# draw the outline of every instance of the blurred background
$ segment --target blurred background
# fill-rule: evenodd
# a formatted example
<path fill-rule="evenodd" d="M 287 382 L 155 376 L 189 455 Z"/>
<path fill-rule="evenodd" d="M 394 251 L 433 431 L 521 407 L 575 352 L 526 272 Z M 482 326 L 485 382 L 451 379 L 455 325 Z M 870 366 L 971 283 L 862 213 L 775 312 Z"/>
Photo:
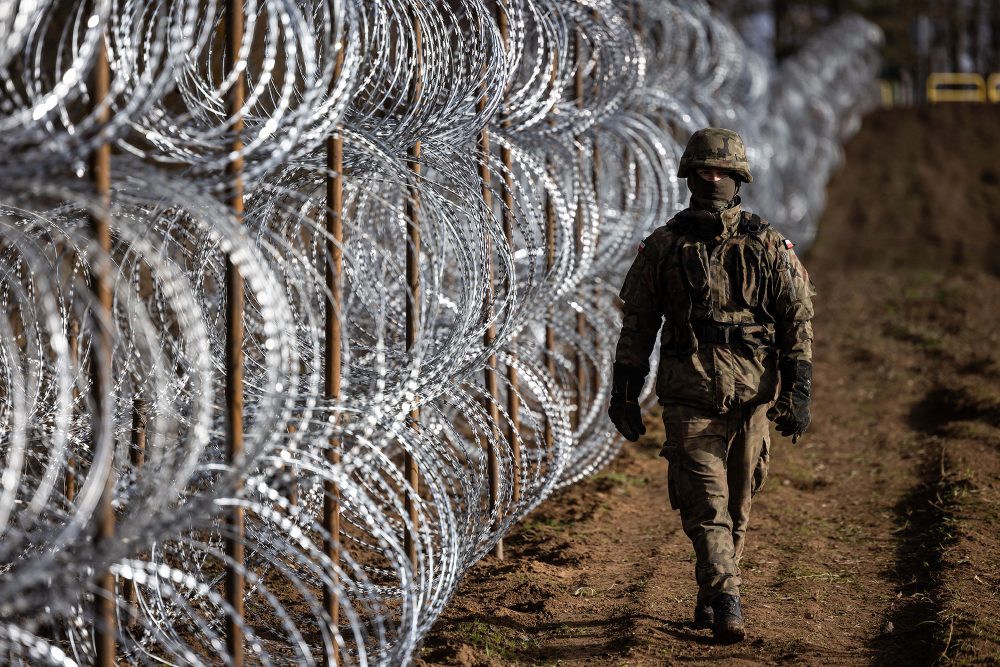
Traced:
<path fill-rule="evenodd" d="M 889 100 L 895 104 L 926 101 L 925 82 L 930 73 L 973 73 L 982 76 L 985 83 L 992 73 L 1000 71 L 1000 0 L 951 0 L 946 2 L 926 0 L 711 0 L 713 7 L 729 16 L 744 35 L 749 46 L 779 60 L 793 53 L 821 29 L 848 13 L 856 13 L 879 25 L 885 34 L 883 80 L 892 88 Z"/>

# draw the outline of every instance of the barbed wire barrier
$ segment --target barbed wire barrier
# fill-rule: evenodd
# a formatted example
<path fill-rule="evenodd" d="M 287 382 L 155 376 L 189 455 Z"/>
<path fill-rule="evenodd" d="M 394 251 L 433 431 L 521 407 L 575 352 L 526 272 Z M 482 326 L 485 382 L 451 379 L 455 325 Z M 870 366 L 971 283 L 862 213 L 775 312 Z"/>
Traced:
<path fill-rule="evenodd" d="M 710 125 L 733 127 L 745 136 L 756 177 L 748 203 L 802 243 L 813 238 L 826 182 L 862 112 L 876 100 L 878 29 L 854 17 L 830 29 L 777 68 L 746 47 L 730 26 L 701 2 L 578 0 L 184 0 L 37 2 L 0 3 L 0 193 L 1 319 L 0 660 L 10 664 L 405 664 L 438 617 L 466 569 L 493 549 L 513 524 L 554 491 L 598 471 L 621 446 L 604 416 L 619 317 L 615 293 L 640 237 L 686 205 L 686 188 L 674 176 L 682 145 L 693 130 Z"/>

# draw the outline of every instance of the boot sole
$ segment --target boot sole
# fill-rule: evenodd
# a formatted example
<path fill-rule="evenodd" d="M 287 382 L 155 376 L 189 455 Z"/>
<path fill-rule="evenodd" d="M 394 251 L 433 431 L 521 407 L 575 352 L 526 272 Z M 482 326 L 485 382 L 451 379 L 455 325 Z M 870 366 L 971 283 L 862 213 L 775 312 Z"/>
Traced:
<path fill-rule="evenodd" d="M 746 639 L 746 630 L 742 627 L 731 627 L 721 628 L 713 628 L 713 635 L 715 640 L 719 643 L 727 644 L 738 643 Z"/>

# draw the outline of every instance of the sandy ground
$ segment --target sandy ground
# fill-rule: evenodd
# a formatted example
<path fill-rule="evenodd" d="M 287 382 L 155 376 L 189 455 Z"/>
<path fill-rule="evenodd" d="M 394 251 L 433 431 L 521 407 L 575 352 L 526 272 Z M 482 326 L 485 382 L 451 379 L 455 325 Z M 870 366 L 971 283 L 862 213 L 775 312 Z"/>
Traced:
<path fill-rule="evenodd" d="M 423 647 L 418 665 L 657 665 L 683 663 L 852 665 L 857 664 L 1000 664 L 1000 529 L 1000 171 L 1000 108 L 977 105 L 880 112 L 871 116 L 848 146 L 845 166 L 833 179 L 819 239 L 804 260 L 818 289 L 813 427 L 797 446 L 774 434 L 770 477 L 756 501 L 743 569 L 748 641 L 734 646 L 714 646 L 709 633 L 690 626 L 694 600 L 693 553 L 676 514 L 667 508 L 666 463 L 656 456 L 662 432 L 656 414 L 648 414 L 649 436 L 626 449 L 608 470 L 548 500 L 506 539 L 507 560 L 486 559 L 473 568 Z"/>

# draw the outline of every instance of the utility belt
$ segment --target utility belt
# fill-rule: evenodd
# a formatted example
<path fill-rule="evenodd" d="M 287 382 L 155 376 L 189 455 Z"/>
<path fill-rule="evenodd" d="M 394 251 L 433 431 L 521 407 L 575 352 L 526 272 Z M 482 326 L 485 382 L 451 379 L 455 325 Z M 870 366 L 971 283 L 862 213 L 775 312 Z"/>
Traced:
<path fill-rule="evenodd" d="M 738 324 L 720 323 L 704 320 L 698 320 L 690 322 L 699 344 L 731 345 L 736 344 L 743 344 L 753 348 L 765 346 L 773 346 L 774 339 L 772 330 L 766 326 L 758 324 Z"/>

